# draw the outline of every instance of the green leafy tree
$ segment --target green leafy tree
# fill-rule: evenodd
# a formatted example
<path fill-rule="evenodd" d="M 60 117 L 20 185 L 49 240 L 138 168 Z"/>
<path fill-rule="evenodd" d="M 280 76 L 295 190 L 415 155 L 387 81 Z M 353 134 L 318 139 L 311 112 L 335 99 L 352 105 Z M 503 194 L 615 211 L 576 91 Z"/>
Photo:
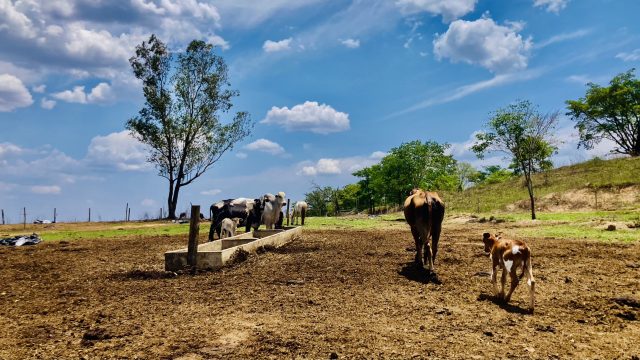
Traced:
<path fill-rule="evenodd" d="M 361 189 L 359 183 L 349 184 L 343 187 L 340 191 L 340 197 L 343 209 L 348 210 L 353 210 L 358 211 L 359 204 L 360 200 L 360 193 Z"/>
<path fill-rule="evenodd" d="M 353 173 L 353 175 L 362 179 L 359 183 L 362 195 L 368 203 L 370 212 L 372 211 L 376 202 L 403 204 L 404 200 L 410 191 L 416 187 L 439 190 L 453 190 L 457 188 L 458 182 L 456 171 L 456 162 L 452 155 L 447 155 L 446 151 L 449 145 L 430 141 L 422 142 L 417 140 L 402 144 L 398 147 L 391 149 L 388 155 L 383 158 L 380 163 Z"/>
<path fill-rule="evenodd" d="M 357 171 L 351 174 L 362 179 L 356 184 L 360 187 L 358 196 L 360 200 L 360 207 L 368 209 L 369 213 L 372 213 L 375 205 L 375 197 L 376 195 L 374 182 L 379 175 L 378 174 L 380 166 L 378 165 L 374 165 Z"/>
<path fill-rule="evenodd" d="M 511 179 L 514 175 L 513 171 L 503 168 L 498 165 L 490 165 L 492 166 L 487 166 L 481 171 L 477 174 L 473 181 L 477 184 L 491 184 L 500 183 Z"/>
<path fill-rule="evenodd" d="M 456 165 L 456 187 L 458 191 L 462 191 L 467 188 L 471 186 L 480 175 L 480 172 L 473 167 L 470 163 L 464 162 L 458 162 Z"/>
<path fill-rule="evenodd" d="M 201 176 L 229 150 L 239 141 L 249 135 L 253 125 L 247 112 L 236 112 L 231 121 L 225 124 L 221 123 L 221 116 L 229 112 L 233 106 L 232 99 L 240 94 L 236 90 L 229 89 L 227 66 L 222 57 L 215 54 L 213 45 L 195 40 L 190 43 L 185 51 L 176 55 L 171 53 L 162 41 L 152 34 L 149 40 L 138 45 L 134 56 L 129 60 L 136 77 L 142 81 L 145 103 L 138 115 L 128 120 L 127 127 L 137 139 L 148 146 L 150 150 L 148 161 L 154 164 L 160 176 L 167 179 L 169 185 L 168 200 L 168 218 L 175 219 L 178 199 L 181 188 L 188 185 Z"/>
<path fill-rule="evenodd" d="M 587 84 L 588 88 L 585 96 L 577 100 L 567 100 L 568 113 L 576 123 L 576 127 L 579 131 L 580 137 L 579 146 L 583 146 L 589 150 L 603 139 L 611 140 L 618 145 L 612 152 L 633 156 L 640 156 L 640 80 L 634 76 L 635 68 L 614 77 L 606 88 L 592 83 Z"/>
<path fill-rule="evenodd" d="M 323 216 L 328 214 L 329 210 L 329 204 L 333 207 L 333 203 L 335 190 L 329 186 L 321 187 L 315 183 L 312 183 L 312 188 L 310 192 L 305 194 L 305 200 L 308 204 L 310 209 L 309 209 L 312 214 L 319 216 Z"/>
<path fill-rule="evenodd" d="M 530 199 L 531 213 L 532 219 L 536 219 L 532 174 L 552 168 L 550 157 L 556 151 L 551 133 L 557 124 L 557 113 L 542 115 L 532 103 L 526 100 L 522 100 L 496 111 L 486 125 L 487 131 L 476 134 L 476 141 L 472 148 L 479 158 L 483 158 L 486 153 L 495 151 L 504 153 L 511 158 L 511 167 L 524 176 Z"/>

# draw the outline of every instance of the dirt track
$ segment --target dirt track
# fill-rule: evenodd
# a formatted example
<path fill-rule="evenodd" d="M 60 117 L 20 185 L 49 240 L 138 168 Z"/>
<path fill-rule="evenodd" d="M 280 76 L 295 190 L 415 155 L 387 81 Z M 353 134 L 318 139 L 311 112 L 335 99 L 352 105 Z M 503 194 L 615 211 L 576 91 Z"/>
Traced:
<path fill-rule="evenodd" d="M 422 275 L 413 269 L 409 229 L 394 227 L 387 230 L 305 232 L 304 237 L 279 250 L 251 257 L 244 263 L 218 272 L 172 277 L 163 272 L 163 251 L 184 246 L 185 239 L 166 237 L 119 240 L 115 239 L 48 243 L 32 247 L 0 249 L 0 359 L 47 358 L 170 358 L 193 359 L 224 358 L 329 358 L 333 352 L 341 358 L 562 358 L 637 359 L 640 353 L 640 308 L 611 301 L 618 296 L 640 297 L 640 244 L 610 244 L 549 240 L 530 240 L 537 286 L 537 306 L 535 315 L 524 314 L 526 285 L 519 286 L 510 305 L 495 304 L 490 296 L 489 261 L 483 254 L 478 239 L 484 228 L 450 224 L 446 226 L 436 266 L 443 285 L 424 283 Z"/>

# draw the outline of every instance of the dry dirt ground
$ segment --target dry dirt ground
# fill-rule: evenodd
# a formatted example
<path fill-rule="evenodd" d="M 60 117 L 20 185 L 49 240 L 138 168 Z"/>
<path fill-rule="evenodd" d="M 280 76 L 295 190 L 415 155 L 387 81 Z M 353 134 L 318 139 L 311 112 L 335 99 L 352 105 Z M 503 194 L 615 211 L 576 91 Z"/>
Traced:
<path fill-rule="evenodd" d="M 347 358 L 391 358 L 470 359 L 521 358 L 563 359 L 637 359 L 640 355 L 640 310 L 636 301 L 640 295 L 640 243 L 626 244 L 527 239 L 533 250 L 534 273 L 537 283 L 537 307 L 534 315 L 526 314 L 526 284 L 519 286 L 509 306 L 492 301 L 488 258 L 483 254 L 479 239 L 485 229 L 477 224 L 448 224 L 445 229 L 436 266 L 442 285 L 430 283 L 412 266 L 413 246 L 408 228 L 396 226 L 375 230 L 309 231 L 286 247 L 250 257 L 245 262 L 216 272 L 174 275 L 163 271 L 163 252 L 185 246 L 185 238 L 175 237 L 81 240 L 70 242 L 49 242 L 30 247 L 0 249 L 0 359 L 87 359 L 118 358 L 165 359 L 294 358 L 306 359 Z M 627 302 L 613 299 L 628 296 Z"/>

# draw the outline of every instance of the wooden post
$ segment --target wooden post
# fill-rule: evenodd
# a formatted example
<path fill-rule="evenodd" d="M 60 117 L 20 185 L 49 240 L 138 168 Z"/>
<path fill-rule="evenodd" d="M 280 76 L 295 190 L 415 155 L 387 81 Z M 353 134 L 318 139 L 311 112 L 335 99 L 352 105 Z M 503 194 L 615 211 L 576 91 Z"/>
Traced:
<path fill-rule="evenodd" d="M 128 221 L 129 208 L 128 203 L 126 203 L 125 214 L 125 222 Z"/>
<path fill-rule="evenodd" d="M 290 199 L 287 199 L 286 217 L 286 225 L 289 226 L 290 224 L 290 219 L 289 215 L 290 207 Z"/>
<path fill-rule="evenodd" d="M 130 218 L 131 208 L 128 208 L 127 221 L 130 221 Z"/>
<path fill-rule="evenodd" d="M 187 263 L 191 268 L 194 273 L 196 269 L 197 259 L 197 252 L 199 229 L 199 223 L 200 205 L 192 205 L 191 210 L 190 225 L 188 246 Z"/>
<path fill-rule="evenodd" d="M 26 228 L 26 207 L 24 207 L 23 210 L 23 224 L 25 230 Z"/>
<path fill-rule="evenodd" d="M 161 208 L 160 207 L 159 216 L 158 220 L 161 220 L 162 218 L 163 213 L 163 209 Z"/>
<path fill-rule="evenodd" d="M 91 208 L 89 208 L 88 215 L 88 222 L 91 222 Z"/>
<path fill-rule="evenodd" d="M 5 222 L 4 211 L 2 208 L 1 213 L 2 221 L 2 225 L 5 225 Z"/>
<path fill-rule="evenodd" d="M 57 217 L 57 210 L 58 209 L 54 208 L 53 217 L 53 223 L 56 223 Z"/>

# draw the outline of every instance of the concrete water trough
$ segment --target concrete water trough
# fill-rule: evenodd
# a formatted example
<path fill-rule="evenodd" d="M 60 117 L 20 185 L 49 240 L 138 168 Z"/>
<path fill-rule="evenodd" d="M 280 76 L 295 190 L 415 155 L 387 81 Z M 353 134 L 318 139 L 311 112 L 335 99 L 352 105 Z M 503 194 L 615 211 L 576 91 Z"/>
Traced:
<path fill-rule="evenodd" d="M 212 270 L 222 267 L 231 259 L 234 253 L 241 249 L 249 253 L 255 253 L 257 249 L 264 246 L 277 247 L 283 246 L 302 234 L 302 227 L 286 227 L 285 229 L 271 230 L 259 230 L 201 244 L 198 247 L 196 265 L 197 269 Z M 165 271 L 175 271 L 183 269 L 187 266 L 187 248 L 171 251 L 165 253 Z"/>

